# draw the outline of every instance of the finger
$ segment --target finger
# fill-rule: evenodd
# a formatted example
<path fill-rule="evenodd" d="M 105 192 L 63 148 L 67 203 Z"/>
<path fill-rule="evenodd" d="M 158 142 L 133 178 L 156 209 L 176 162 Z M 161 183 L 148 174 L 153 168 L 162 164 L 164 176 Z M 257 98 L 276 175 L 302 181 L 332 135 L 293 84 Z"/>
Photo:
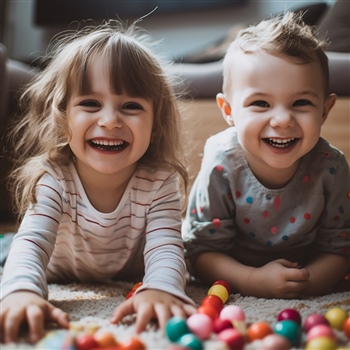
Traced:
<path fill-rule="evenodd" d="M 114 311 L 112 317 L 110 321 L 111 323 L 115 324 L 121 321 L 125 316 L 135 313 L 135 310 L 132 297 L 117 307 Z"/>
<path fill-rule="evenodd" d="M 35 343 L 42 338 L 44 331 L 44 315 L 42 310 L 39 306 L 35 305 L 29 305 L 26 310 L 26 317 L 28 321 L 29 331 L 29 340 L 31 343 Z"/>
<path fill-rule="evenodd" d="M 298 262 L 292 262 L 288 260 L 284 259 L 277 259 L 276 261 L 280 263 L 282 265 L 286 267 L 293 268 L 297 268 L 299 266 Z"/>
<path fill-rule="evenodd" d="M 16 342 L 18 338 L 19 328 L 21 324 L 25 317 L 25 315 L 24 310 L 12 309 L 13 310 L 10 309 L 5 316 L 3 327 L 4 331 L 4 339 L 5 343 L 7 343 Z"/>
<path fill-rule="evenodd" d="M 146 326 L 155 315 L 154 308 L 153 310 L 153 305 L 148 303 L 144 303 L 139 306 L 137 313 L 136 324 L 135 329 L 136 333 L 140 333 L 144 330 Z"/>
<path fill-rule="evenodd" d="M 159 303 L 154 306 L 155 313 L 158 320 L 159 327 L 162 329 L 164 329 L 168 319 L 171 317 L 172 313 L 172 306 L 169 310 L 169 308 L 167 305 Z"/>
<path fill-rule="evenodd" d="M 68 329 L 69 327 L 69 315 L 61 309 L 53 307 L 50 307 L 48 316 L 48 320 L 56 322 L 60 327 Z"/>
<path fill-rule="evenodd" d="M 195 306 L 189 304 L 185 304 L 183 307 L 185 311 L 187 316 L 189 316 L 195 314 L 197 311 L 196 307 L 193 307 Z"/>

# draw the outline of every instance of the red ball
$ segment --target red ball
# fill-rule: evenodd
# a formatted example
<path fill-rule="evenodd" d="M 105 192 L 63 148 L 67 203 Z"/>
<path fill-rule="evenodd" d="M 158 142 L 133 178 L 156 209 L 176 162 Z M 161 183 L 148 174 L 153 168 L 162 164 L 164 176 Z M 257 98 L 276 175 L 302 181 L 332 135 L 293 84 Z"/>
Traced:
<path fill-rule="evenodd" d="M 227 290 L 229 295 L 230 293 L 231 295 L 232 289 L 229 283 L 223 280 L 218 280 L 211 285 L 215 285 L 218 284 L 224 286 Z"/>
<path fill-rule="evenodd" d="M 329 327 L 329 323 L 328 320 L 321 314 L 313 313 L 306 317 L 305 321 L 304 322 L 303 328 L 306 333 L 314 326 L 320 324 L 328 325 Z"/>
<path fill-rule="evenodd" d="M 132 337 L 125 342 L 123 342 L 122 347 L 123 350 L 145 350 L 147 349 L 145 345 L 139 338 L 135 337 Z"/>
<path fill-rule="evenodd" d="M 224 304 L 223 303 L 220 297 L 219 297 L 215 295 L 206 295 L 208 296 L 204 297 L 201 303 L 201 306 L 210 305 L 214 307 L 219 313 L 222 309 Z"/>
<path fill-rule="evenodd" d="M 213 321 L 213 332 L 217 334 L 221 333 L 223 330 L 231 328 L 234 328 L 232 322 L 226 319 L 225 319 L 218 318 Z"/>
<path fill-rule="evenodd" d="M 293 309 L 285 309 L 281 311 L 278 316 L 278 321 L 289 320 L 296 322 L 300 327 L 301 323 L 301 318 L 300 314 L 297 310 Z"/>
<path fill-rule="evenodd" d="M 75 342 L 77 350 L 88 350 L 99 347 L 99 345 L 92 335 L 84 334 L 78 334 L 75 339 Z"/>
<path fill-rule="evenodd" d="M 218 339 L 226 344 L 230 350 L 243 350 L 244 348 L 245 343 L 243 335 L 237 330 L 233 328 L 231 329 L 226 329 L 222 331 L 222 332 L 218 334 Z"/>
<path fill-rule="evenodd" d="M 344 323 L 344 332 L 349 339 L 350 339 L 350 317 L 348 317 Z"/>
<path fill-rule="evenodd" d="M 207 304 L 209 305 L 204 305 L 200 306 L 197 310 L 197 313 L 200 313 L 208 315 L 212 320 L 214 320 L 219 317 L 219 312 L 214 306 Z"/>

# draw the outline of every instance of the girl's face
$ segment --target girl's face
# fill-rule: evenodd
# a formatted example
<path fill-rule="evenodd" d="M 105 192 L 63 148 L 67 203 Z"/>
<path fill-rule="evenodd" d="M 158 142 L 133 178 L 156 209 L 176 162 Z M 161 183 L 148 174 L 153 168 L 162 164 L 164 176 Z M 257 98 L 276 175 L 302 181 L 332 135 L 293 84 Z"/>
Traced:
<path fill-rule="evenodd" d="M 245 54 L 240 52 L 234 55 L 231 80 L 232 84 L 230 95 L 226 97 L 226 102 L 230 105 L 231 115 L 225 117 L 229 124 L 236 126 L 239 140 L 252 170 L 263 182 L 280 177 L 280 184 L 287 182 L 294 174 L 299 164 L 299 160 L 315 146 L 319 138 L 321 127 L 335 101 L 335 96 L 325 100 L 323 80 L 319 65 L 314 62 L 306 64 L 298 64 L 281 57 L 276 57 L 262 51 L 251 54 Z"/>
<path fill-rule="evenodd" d="M 144 155 L 150 144 L 153 124 L 153 102 L 140 97 L 133 97 L 126 94 L 116 95 L 110 88 L 110 79 L 103 59 L 95 59 L 91 66 L 89 79 L 91 83 L 91 93 L 84 95 L 73 94 L 68 102 L 67 111 L 68 123 L 71 135 L 70 147 L 76 158 L 76 164 L 79 173 L 93 172 L 95 174 L 123 174 L 127 177 L 133 173 L 140 158 Z"/>

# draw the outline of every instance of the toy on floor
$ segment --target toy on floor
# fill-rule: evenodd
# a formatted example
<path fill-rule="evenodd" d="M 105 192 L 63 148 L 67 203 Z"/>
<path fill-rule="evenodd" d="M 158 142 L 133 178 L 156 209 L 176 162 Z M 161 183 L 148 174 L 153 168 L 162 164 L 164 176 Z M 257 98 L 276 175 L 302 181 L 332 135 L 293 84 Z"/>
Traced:
<path fill-rule="evenodd" d="M 298 348 L 304 344 L 306 350 L 340 350 L 336 333 L 340 331 L 350 340 L 350 318 L 348 313 L 340 307 L 332 307 L 323 315 L 315 313 L 308 315 L 303 322 L 300 313 L 295 309 L 288 308 L 281 311 L 278 315 L 274 327 L 263 321 L 254 322 L 247 327 L 244 311 L 237 305 L 225 305 L 231 292 L 230 286 L 224 281 L 217 281 L 208 289 L 208 295 L 204 297 L 195 314 L 186 319 L 178 316 L 170 318 L 166 326 L 166 335 L 173 344 L 167 350 L 181 350 L 185 349 L 204 350 L 204 341 L 216 341 L 215 350 L 243 350 L 248 344 L 256 341 L 259 350 L 289 350 L 294 347 Z M 305 343 L 301 345 L 303 333 L 305 336 Z"/>

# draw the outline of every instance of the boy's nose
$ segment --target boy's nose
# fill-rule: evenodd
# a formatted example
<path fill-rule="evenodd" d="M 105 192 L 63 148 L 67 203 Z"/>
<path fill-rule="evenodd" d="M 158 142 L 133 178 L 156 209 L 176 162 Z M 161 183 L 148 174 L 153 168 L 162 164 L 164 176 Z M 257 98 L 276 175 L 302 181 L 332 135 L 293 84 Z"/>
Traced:
<path fill-rule="evenodd" d="M 270 121 L 270 125 L 275 128 L 276 127 L 286 128 L 291 127 L 295 125 L 295 121 L 292 112 L 288 110 L 286 110 L 280 111 L 282 110 L 278 111 L 271 117 Z"/>

